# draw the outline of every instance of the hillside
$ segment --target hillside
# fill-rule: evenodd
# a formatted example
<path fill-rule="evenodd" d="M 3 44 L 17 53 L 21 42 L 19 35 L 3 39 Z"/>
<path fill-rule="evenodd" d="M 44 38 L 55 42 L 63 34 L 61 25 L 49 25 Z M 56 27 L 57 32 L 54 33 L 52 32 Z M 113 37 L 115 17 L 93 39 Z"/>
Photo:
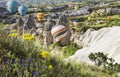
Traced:
<path fill-rule="evenodd" d="M 21 6 L 15 6 L 13 2 L 9 7 L 5 9 L 7 0 L 0 0 L 0 37 L 1 35 L 0 42 L 0 77 L 120 77 L 120 39 L 120 1 L 118 0 L 15 0 L 20 3 L 18 4 L 25 5 L 22 9 Z M 16 11 L 12 10 L 16 8 Z M 26 8 L 28 9 L 23 9 Z"/>
<path fill-rule="evenodd" d="M 95 3 L 93 2 L 104 2 L 102 1 L 107 2 L 104 0 L 26 0 L 28 1 L 24 0 L 17 0 L 18 2 L 23 3 L 30 5 L 33 4 L 31 5 L 36 4 L 51 4 L 55 3 L 68 2 L 66 3 L 71 2 L 73 1 L 74 2 L 80 2 L 80 1 L 92 3 L 91 2 Z M 106 0 L 109 1 L 120 1 L 118 0 Z M 1 1 L 8 1 L 6 0 L 0 0 Z"/>

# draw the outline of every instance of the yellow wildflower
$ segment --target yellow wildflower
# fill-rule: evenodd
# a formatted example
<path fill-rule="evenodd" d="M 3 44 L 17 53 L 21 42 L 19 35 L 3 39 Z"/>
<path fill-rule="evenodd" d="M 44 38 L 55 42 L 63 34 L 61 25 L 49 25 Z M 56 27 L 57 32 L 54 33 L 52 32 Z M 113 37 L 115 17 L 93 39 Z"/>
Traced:
<path fill-rule="evenodd" d="M 34 39 L 34 36 L 32 36 L 28 37 L 32 40 Z"/>
<path fill-rule="evenodd" d="M 25 37 L 22 39 L 26 40 L 30 40 L 29 37 Z"/>
<path fill-rule="evenodd" d="M 10 33 L 8 36 L 12 37 L 16 37 L 20 35 L 17 33 Z"/>
<path fill-rule="evenodd" d="M 24 40 L 33 40 L 34 38 L 34 36 L 31 36 L 27 37 L 23 37 Z"/>
<path fill-rule="evenodd" d="M 51 69 L 54 67 L 51 65 L 49 65 L 48 68 Z"/>
<path fill-rule="evenodd" d="M 18 32 L 14 29 L 9 32 L 13 33 Z"/>
<path fill-rule="evenodd" d="M 22 39 L 27 40 L 31 40 L 31 38 L 29 37 L 25 37 Z"/>
<path fill-rule="evenodd" d="M 11 34 L 7 35 L 11 37 L 15 35 L 12 33 Z"/>
<path fill-rule="evenodd" d="M 49 52 L 45 51 L 42 51 L 40 54 L 42 58 L 46 58 L 50 56 Z"/>
<path fill-rule="evenodd" d="M 26 40 L 33 40 L 34 38 L 35 37 L 30 34 L 26 33 L 27 34 L 23 34 L 23 39 Z"/>
<path fill-rule="evenodd" d="M 23 34 L 23 37 L 30 37 L 31 35 L 27 33 Z"/>

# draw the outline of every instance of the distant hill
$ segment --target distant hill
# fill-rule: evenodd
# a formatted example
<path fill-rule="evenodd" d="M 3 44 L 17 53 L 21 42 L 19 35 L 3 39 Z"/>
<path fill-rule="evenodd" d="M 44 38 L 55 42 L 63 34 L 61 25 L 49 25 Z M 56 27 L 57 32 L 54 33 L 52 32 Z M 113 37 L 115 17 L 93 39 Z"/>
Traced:
<path fill-rule="evenodd" d="M 77 2 L 81 1 L 90 2 L 94 2 L 98 1 L 96 2 L 103 1 L 119 1 L 117 0 L 15 0 L 17 1 L 23 4 L 23 3 L 28 5 L 39 4 L 51 4 L 55 3 L 68 2 L 72 2 L 75 1 L 73 2 L 77 1 L 75 2 L 79 1 Z M 9 1 L 7 0 L 0 0 L 1 1 Z"/>
<path fill-rule="evenodd" d="M 55 3 L 66 2 L 77 1 L 79 0 L 15 0 L 21 3 L 30 4 L 48 4 Z M 9 1 L 7 0 L 0 0 L 1 1 Z"/>
<path fill-rule="evenodd" d="M 6 2 L 5 1 L 1 1 L 0 3 L 0 7 L 6 7 Z"/>

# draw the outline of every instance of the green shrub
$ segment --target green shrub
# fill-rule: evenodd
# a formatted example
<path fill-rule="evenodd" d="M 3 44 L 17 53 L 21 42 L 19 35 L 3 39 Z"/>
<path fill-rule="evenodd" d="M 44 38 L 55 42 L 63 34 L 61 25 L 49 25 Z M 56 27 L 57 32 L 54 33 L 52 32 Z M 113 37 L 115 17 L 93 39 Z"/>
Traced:
<path fill-rule="evenodd" d="M 120 72 L 119 68 L 120 70 L 120 64 L 116 63 L 115 64 L 115 60 L 111 58 L 108 58 L 107 55 L 106 55 L 101 52 L 97 52 L 99 53 L 90 53 L 89 56 L 90 60 L 96 63 L 95 64 L 95 65 L 100 66 L 102 66 L 104 69 L 109 70 L 109 73 L 113 73 Z"/>
<path fill-rule="evenodd" d="M 70 45 L 66 46 L 63 48 L 65 58 L 66 57 L 68 57 L 72 55 L 80 48 L 82 47 L 78 47 L 76 44 L 72 43 Z"/>

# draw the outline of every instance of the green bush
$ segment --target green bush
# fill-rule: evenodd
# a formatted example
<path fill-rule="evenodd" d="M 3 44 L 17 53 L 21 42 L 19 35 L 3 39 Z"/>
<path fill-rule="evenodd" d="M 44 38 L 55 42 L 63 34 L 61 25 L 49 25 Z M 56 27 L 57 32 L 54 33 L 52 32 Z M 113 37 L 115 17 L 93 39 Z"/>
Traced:
<path fill-rule="evenodd" d="M 80 48 L 82 47 L 78 47 L 76 44 L 72 43 L 70 45 L 66 46 L 63 48 L 65 58 L 66 57 L 68 57 L 72 55 Z"/>
<path fill-rule="evenodd" d="M 115 64 L 115 60 L 111 58 L 108 58 L 107 55 L 106 55 L 101 52 L 97 52 L 99 53 L 90 53 L 89 56 L 90 60 L 94 62 L 97 66 L 101 66 L 105 69 L 109 70 L 109 73 L 113 73 L 120 72 L 120 64 L 116 63 Z"/>

